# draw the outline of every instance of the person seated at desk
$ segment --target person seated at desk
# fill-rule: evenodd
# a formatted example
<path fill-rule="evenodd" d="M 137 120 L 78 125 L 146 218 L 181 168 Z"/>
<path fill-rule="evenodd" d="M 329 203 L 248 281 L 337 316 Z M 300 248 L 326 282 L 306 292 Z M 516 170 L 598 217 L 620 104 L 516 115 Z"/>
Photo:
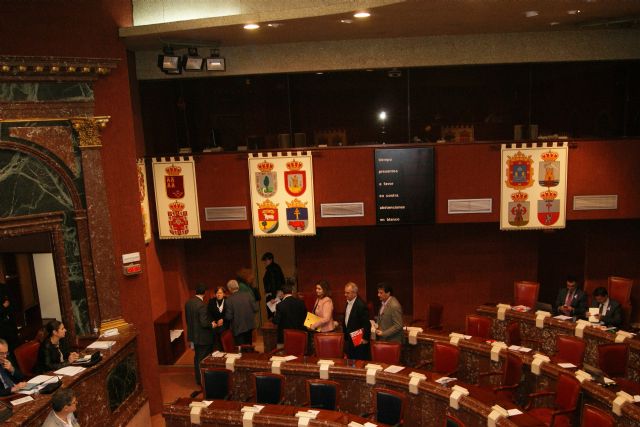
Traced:
<path fill-rule="evenodd" d="M 585 292 L 578 288 L 576 278 L 570 275 L 566 280 L 566 286 L 560 290 L 557 296 L 555 304 L 556 314 L 559 315 L 582 318 L 585 314 L 587 310 L 587 296 Z"/>
<path fill-rule="evenodd" d="M 39 349 L 37 365 L 37 372 L 41 373 L 56 370 L 75 362 L 78 358 L 78 353 L 70 351 L 65 340 L 66 329 L 63 323 L 57 320 L 53 320 L 46 325 L 47 336 L 43 341 Z"/>
<path fill-rule="evenodd" d="M 11 360 L 11 356 L 9 353 L 9 347 L 7 341 L 0 338 L 0 396 L 8 396 L 19 391 L 26 386 L 26 382 L 20 382 L 23 380 L 23 376 L 17 367 L 17 364 Z"/>
<path fill-rule="evenodd" d="M 53 394 L 51 399 L 52 409 L 42 425 L 42 427 L 79 427 L 79 424 L 73 413 L 76 409 L 77 405 L 77 398 L 76 398 L 73 390 L 69 388 L 61 388 Z"/>
<path fill-rule="evenodd" d="M 594 315 L 600 322 L 606 326 L 620 328 L 622 325 L 622 309 L 620 303 L 617 301 L 609 298 L 607 290 L 603 287 L 599 287 L 594 290 L 593 295 L 594 299 L 592 303 L 592 308 L 599 308 L 599 314 Z"/>

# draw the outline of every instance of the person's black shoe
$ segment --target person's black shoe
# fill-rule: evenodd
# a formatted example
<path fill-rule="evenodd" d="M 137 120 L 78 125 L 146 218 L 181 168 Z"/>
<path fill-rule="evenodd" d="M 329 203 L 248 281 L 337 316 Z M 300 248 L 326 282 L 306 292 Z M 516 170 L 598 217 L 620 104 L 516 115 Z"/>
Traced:
<path fill-rule="evenodd" d="M 199 390 L 197 390 L 193 391 L 190 395 L 190 398 L 194 398 L 198 396 L 203 391 Z"/>

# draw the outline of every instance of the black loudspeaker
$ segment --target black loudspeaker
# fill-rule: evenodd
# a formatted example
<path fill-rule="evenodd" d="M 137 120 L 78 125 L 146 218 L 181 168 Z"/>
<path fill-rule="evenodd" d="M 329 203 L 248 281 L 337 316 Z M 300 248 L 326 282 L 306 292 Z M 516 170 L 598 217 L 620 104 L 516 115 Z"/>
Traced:
<path fill-rule="evenodd" d="M 62 381 L 59 379 L 55 382 L 47 384 L 40 390 L 40 394 L 50 394 L 57 390 L 62 385 Z"/>

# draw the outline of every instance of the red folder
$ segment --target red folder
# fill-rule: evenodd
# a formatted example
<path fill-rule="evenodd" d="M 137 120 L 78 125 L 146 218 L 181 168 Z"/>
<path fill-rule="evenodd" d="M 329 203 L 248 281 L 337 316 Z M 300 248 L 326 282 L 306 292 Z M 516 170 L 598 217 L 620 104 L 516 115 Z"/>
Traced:
<path fill-rule="evenodd" d="M 358 346 L 362 343 L 364 330 L 362 328 L 357 330 L 350 333 L 351 338 L 354 346 Z"/>

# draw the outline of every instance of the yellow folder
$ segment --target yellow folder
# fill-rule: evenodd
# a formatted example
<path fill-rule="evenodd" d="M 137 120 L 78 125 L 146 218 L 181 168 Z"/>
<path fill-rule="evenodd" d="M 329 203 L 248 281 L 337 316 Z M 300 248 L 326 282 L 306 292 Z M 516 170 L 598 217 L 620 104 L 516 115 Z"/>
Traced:
<path fill-rule="evenodd" d="M 304 326 L 310 329 L 313 324 L 323 319 L 320 318 L 320 317 L 310 312 L 308 312 L 306 318 L 304 322 Z"/>

